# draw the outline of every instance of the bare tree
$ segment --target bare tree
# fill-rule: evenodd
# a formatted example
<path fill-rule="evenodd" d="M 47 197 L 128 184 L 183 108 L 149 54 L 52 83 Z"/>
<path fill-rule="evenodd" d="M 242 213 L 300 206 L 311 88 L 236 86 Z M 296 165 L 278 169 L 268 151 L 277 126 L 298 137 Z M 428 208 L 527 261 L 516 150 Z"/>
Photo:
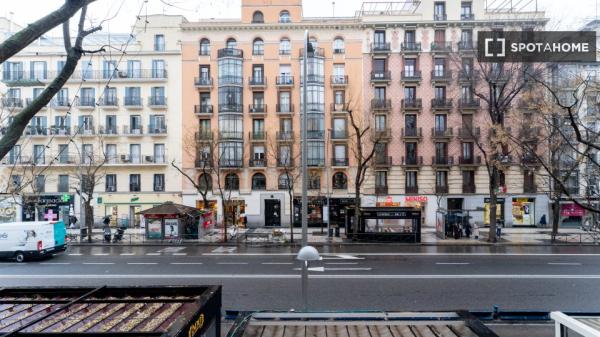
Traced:
<path fill-rule="evenodd" d="M 0 159 L 4 158 L 9 151 L 18 141 L 29 122 L 43 107 L 47 105 L 54 96 L 63 86 L 73 73 L 82 55 L 104 51 L 104 47 L 97 50 L 83 50 L 83 40 L 87 36 L 103 28 L 98 26 L 87 29 L 84 26 L 88 4 L 96 0 L 66 0 L 62 7 L 30 25 L 0 44 L 0 64 L 20 51 L 48 31 L 62 23 L 65 50 L 67 54 L 64 66 L 56 78 L 35 98 L 19 112 L 15 113 L 11 122 L 0 139 Z M 77 34 L 73 44 L 70 37 L 69 18 L 81 9 L 78 25 Z"/>

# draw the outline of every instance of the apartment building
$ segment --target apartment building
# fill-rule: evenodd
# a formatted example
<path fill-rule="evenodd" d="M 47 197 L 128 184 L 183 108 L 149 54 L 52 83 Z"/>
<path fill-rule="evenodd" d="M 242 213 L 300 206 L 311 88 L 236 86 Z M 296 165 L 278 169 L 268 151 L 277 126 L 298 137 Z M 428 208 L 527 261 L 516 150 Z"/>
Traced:
<path fill-rule="evenodd" d="M 343 207 L 351 203 L 354 162 L 349 137 L 348 104 L 362 113 L 362 33 L 359 23 L 352 18 L 303 18 L 301 0 L 243 0 L 240 20 L 209 20 L 182 24 L 183 131 L 189 151 L 184 151 L 184 168 L 202 184 L 208 182 L 213 208 L 220 209 L 220 196 L 217 186 L 219 178 L 228 191 L 226 213 L 229 223 L 236 223 L 240 214 L 245 213 L 250 225 L 276 226 L 289 224 L 291 208 L 287 188 L 289 181 L 286 172 L 299 175 L 300 155 L 300 127 L 302 63 L 305 30 L 309 30 L 313 52 L 308 55 L 307 83 L 309 192 L 312 223 L 322 223 L 322 205 L 329 199 L 333 221 L 342 221 Z M 188 180 L 183 178 L 183 201 L 189 205 L 201 205 L 202 199 Z M 203 179 L 208 164 L 216 167 L 221 177 L 212 174 L 208 180 Z M 294 213 L 295 222 L 300 220 L 297 209 Z M 299 199 L 293 203 L 299 208 Z M 298 179 L 295 188 L 301 187 Z"/>
<path fill-rule="evenodd" d="M 106 52 L 83 56 L 74 74 L 51 102 L 32 119 L 19 142 L 0 164 L 6 193 L 17 188 L 22 199 L 16 218 L 25 221 L 51 219 L 66 219 L 70 213 L 80 217 L 81 199 L 75 189 L 79 189 L 90 167 L 99 167 L 92 198 L 96 217 L 111 216 L 115 222 L 132 225 L 140 225 L 139 211 L 164 202 L 181 200 L 181 181 L 177 172 L 170 165 L 171 160 L 180 161 L 182 150 L 179 129 L 181 122 L 181 57 L 177 28 L 185 19 L 178 16 L 144 16 L 137 22 L 131 34 L 111 34 L 99 32 L 85 38 L 85 49 L 92 50 L 105 46 Z M 7 127 L 13 114 L 23 108 L 51 82 L 64 64 L 65 54 L 62 38 L 43 37 L 3 64 L 1 79 L 6 91 L 1 101 L 3 116 L 1 133 Z"/>

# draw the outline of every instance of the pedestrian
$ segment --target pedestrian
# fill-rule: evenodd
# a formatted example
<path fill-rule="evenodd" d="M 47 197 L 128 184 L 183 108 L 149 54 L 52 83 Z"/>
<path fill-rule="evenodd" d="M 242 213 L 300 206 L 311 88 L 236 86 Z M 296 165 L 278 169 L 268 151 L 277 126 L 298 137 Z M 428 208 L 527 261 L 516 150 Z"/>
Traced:
<path fill-rule="evenodd" d="M 540 225 L 540 227 L 546 227 L 547 223 L 546 219 L 546 215 L 544 213 L 541 218 L 539 223 Z"/>
<path fill-rule="evenodd" d="M 76 222 L 77 224 L 78 219 L 73 215 L 72 215 L 69 217 L 70 229 L 74 229 L 75 227 Z"/>
<path fill-rule="evenodd" d="M 465 226 L 465 234 L 466 238 L 470 239 L 471 235 L 471 225 L 468 223 L 466 223 Z"/>
<path fill-rule="evenodd" d="M 109 226 L 110 222 L 110 218 L 107 214 L 103 219 L 103 224 L 107 227 Z"/>
<path fill-rule="evenodd" d="M 496 230 L 496 236 L 498 240 L 501 238 L 501 228 L 499 223 L 497 223 Z"/>
<path fill-rule="evenodd" d="M 473 226 L 473 234 L 475 239 L 478 240 L 479 238 L 479 228 L 477 224 L 475 223 Z"/>
<path fill-rule="evenodd" d="M 453 227 L 454 235 L 455 240 L 458 240 L 460 237 L 460 228 L 458 224 L 459 223 L 454 223 Z"/>

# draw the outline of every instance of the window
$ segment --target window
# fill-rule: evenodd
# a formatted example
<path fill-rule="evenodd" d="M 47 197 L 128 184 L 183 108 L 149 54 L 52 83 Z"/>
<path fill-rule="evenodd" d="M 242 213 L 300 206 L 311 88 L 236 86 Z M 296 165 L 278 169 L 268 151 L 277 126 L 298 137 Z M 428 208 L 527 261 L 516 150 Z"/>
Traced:
<path fill-rule="evenodd" d="M 310 43 L 314 51 L 315 50 L 318 48 L 318 40 L 314 37 L 310 37 L 309 39 L 309 43 Z"/>
<path fill-rule="evenodd" d="M 332 82 L 336 84 L 345 84 L 346 82 L 345 69 L 345 65 L 343 64 L 334 64 L 333 67 L 333 71 Z"/>
<path fill-rule="evenodd" d="M 85 63 L 82 63 L 81 70 L 82 79 L 86 80 L 87 79 L 92 79 L 93 77 L 93 67 L 91 62 L 86 62 L 88 63 L 83 62 Z"/>
<path fill-rule="evenodd" d="M 376 115 L 375 118 L 375 131 L 378 132 L 385 131 L 387 127 L 387 116 L 385 115 Z"/>
<path fill-rule="evenodd" d="M 130 174 L 130 179 L 129 177 L 130 185 L 130 192 L 140 192 L 141 188 L 140 183 L 141 185 L 141 175 L 139 174 Z"/>
<path fill-rule="evenodd" d="M 446 131 L 447 127 L 447 116 L 444 114 L 436 114 L 435 117 L 435 129 L 436 133 L 442 133 Z"/>
<path fill-rule="evenodd" d="M 115 174 L 107 174 L 105 177 L 105 191 L 108 192 L 116 192 L 117 190 L 117 175 Z"/>
<path fill-rule="evenodd" d="M 469 142 L 465 142 L 463 143 L 462 144 L 462 154 L 463 160 L 468 161 L 472 161 L 473 157 L 473 143 Z"/>
<path fill-rule="evenodd" d="M 165 36 L 161 34 L 158 34 L 154 36 L 154 50 L 157 51 L 165 51 Z"/>
<path fill-rule="evenodd" d="M 446 13 L 445 2 L 435 2 L 434 5 L 434 20 L 439 21 L 447 20 L 446 19 Z"/>
<path fill-rule="evenodd" d="M 415 102 L 416 100 L 417 95 L 416 94 L 416 87 L 405 87 L 404 89 L 404 93 L 405 99 L 409 102 Z"/>
<path fill-rule="evenodd" d="M 3 80 L 19 80 L 23 78 L 23 63 L 21 62 L 5 62 L 3 65 Z"/>
<path fill-rule="evenodd" d="M 166 163 L 165 150 L 165 144 L 154 144 L 153 158 L 153 162 L 156 163 Z"/>
<path fill-rule="evenodd" d="M 166 105 L 165 91 L 165 87 L 152 87 L 151 90 L 150 104 L 153 105 L 158 106 L 162 106 Z"/>
<path fill-rule="evenodd" d="M 338 37 L 334 39 L 333 46 L 333 50 L 334 54 L 344 54 L 345 52 L 345 45 L 344 40 L 340 37 Z"/>
<path fill-rule="evenodd" d="M 411 193 L 411 189 L 416 189 L 418 185 L 417 182 L 417 171 L 407 171 L 406 174 L 406 178 L 405 182 L 407 191 L 407 193 Z"/>
<path fill-rule="evenodd" d="M 417 136 L 417 116 L 414 114 L 406 114 L 405 117 L 405 129 L 406 127 L 405 135 L 408 136 Z"/>
<path fill-rule="evenodd" d="M 439 164 L 446 164 L 447 162 L 447 143 L 441 142 L 436 142 L 435 145 L 435 154 L 436 162 Z"/>
<path fill-rule="evenodd" d="M 314 172 L 309 175 L 308 184 L 308 189 L 313 190 L 319 190 L 320 188 L 320 181 L 321 179 L 319 174 Z"/>
<path fill-rule="evenodd" d="M 117 154 L 117 145 L 115 144 L 106 144 L 106 154 L 105 152 L 107 162 L 111 164 L 116 164 L 117 162 L 118 157 Z"/>
<path fill-rule="evenodd" d="M 473 63 L 473 59 L 471 58 L 463 58 L 462 61 L 462 71 L 464 76 L 470 76 L 472 75 Z"/>
<path fill-rule="evenodd" d="M 237 41 L 233 38 L 229 38 L 226 42 L 226 48 L 229 49 L 233 49 L 237 48 Z"/>
<path fill-rule="evenodd" d="M 264 174 L 260 173 L 256 173 L 252 178 L 252 190 L 266 190 L 266 178 Z"/>
<path fill-rule="evenodd" d="M 278 93 L 279 97 L 279 107 L 277 110 L 280 112 L 291 112 L 291 93 L 288 91 L 281 91 Z"/>
<path fill-rule="evenodd" d="M 44 61 L 32 61 L 30 64 L 30 79 L 33 80 L 42 80 L 47 79 L 47 69 L 46 62 Z"/>
<path fill-rule="evenodd" d="M 69 99 L 68 88 L 63 88 L 58 91 L 58 92 L 55 97 L 55 105 L 58 106 L 65 107 L 69 105 L 70 103 Z"/>
<path fill-rule="evenodd" d="M 463 48 L 473 48 L 473 31 L 470 29 L 463 29 L 461 32 L 461 44 Z"/>
<path fill-rule="evenodd" d="M 21 161 L 21 147 L 20 145 L 16 145 L 12 147 L 9 153 L 9 163 L 12 164 L 20 163 Z"/>
<path fill-rule="evenodd" d="M 475 193 L 476 189 L 475 190 L 474 174 L 475 176 L 474 171 L 464 171 L 462 172 L 463 184 L 463 193 Z"/>
<path fill-rule="evenodd" d="M 153 185 L 153 190 L 156 192 L 164 192 L 165 190 L 165 175 L 163 174 L 154 174 Z"/>
<path fill-rule="evenodd" d="M 264 16 L 262 12 L 260 11 L 256 11 L 253 13 L 252 22 L 253 23 L 264 23 Z"/>
<path fill-rule="evenodd" d="M 165 60 L 152 60 L 152 78 L 166 78 Z"/>
<path fill-rule="evenodd" d="M 133 134 L 141 134 L 142 132 L 142 125 L 141 116 L 139 115 L 131 115 L 130 118 L 130 133 Z"/>
<path fill-rule="evenodd" d="M 413 142 L 408 142 L 405 144 L 406 158 L 407 164 L 416 164 L 417 160 L 417 143 Z"/>
<path fill-rule="evenodd" d="M 82 106 L 91 107 L 95 105 L 95 89 L 93 88 L 81 88 L 80 92 L 81 96 L 79 100 L 79 105 Z"/>
<path fill-rule="evenodd" d="M 83 144 L 81 154 L 82 158 L 81 162 L 84 164 L 90 164 L 94 162 L 93 144 Z"/>
<path fill-rule="evenodd" d="M 435 58 L 434 61 L 434 76 L 437 77 L 443 77 L 445 74 L 445 68 L 446 62 L 444 58 Z"/>
<path fill-rule="evenodd" d="M 445 44 L 446 38 L 446 31 L 443 29 L 438 29 L 434 31 L 434 42 L 437 44 L 441 45 Z"/>
<path fill-rule="evenodd" d="M 58 178 L 58 186 L 57 191 L 60 192 L 65 193 L 69 192 L 69 176 L 67 175 L 59 175 Z"/>
<path fill-rule="evenodd" d="M 263 55 L 264 53 L 264 42 L 262 39 L 258 38 L 256 38 L 253 42 L 253 55 Z"/>
<path fill-rule="evenodd" d="M 33 163 L 36 164 L 44 164 L 45 162 L 45 146 L 43 145 L 34 145 L 33 151 L 34 153 L 34 159 Z"/>
<path fill-rule="evenodd" d="M 198 188 L 204 193 L 209 192 L 207 191 L 212 191 L 212 178 L 210 174 L 204 173 L 199 176 L 198 181 Z"/>
<path fill-rule="evenodd" d="M 416 40 L 416 32 L 413 30 L 406 30 L 405 33 L 405 41 L 404 41 L 409 48 L 414 49 Z"/>
<path fill-rule="evenodd" d="M 210 40 L 206 38 L 202 38 L 204 39 L 201 39 L 200 44 L 199 54 L 203 56 L 209 56 L 210 54 Z"/>
<path fill-rule="evenodd" d="M 343 90 L 338 90 L 334 91 L 334 103 L 337 105 L 343 105 L 345 102 L 345 91 Z"/>
<path fill-rule="evenodd" d="M 284 10 L 280 12 L 279 19 L 279 23 L 290 23 L 291 21 L 290 15 L 289 11 L 285 10 Z"/>
<path fill-rule="evenodd" d="M 375 87 L 374 90 L 374 98 L 380 101 L 382 101 L 386 99 L 386 88 L 384 87 Z"/>
<path fill-rule="evenodd" d="M 375 174 L 375 184 L 376 188 L 379 187 L 387 187 L 387 172 L 385 171 L 376 171 Z"/>
<path fill-rule="evenodd" d="M 334 162 L 334 166 L 348 166 L 347 150 L 346 145 L 335 145 L 334 148 L 334 159 L 333 157 Z"/>
<path fill-rule="evenodd" d="M 225 189 L 228 190 L 239 190 L 239 177 L 236 175 L 238 174 L 230 173 L 225 178 Z"/>
<path fill-rule="evenodd" d="M 472 2 L 470 1 L 464 1 L 462 2 L 461 3 L 461 20 L 473 20 L 472 6 Z"/>
<path fill-rule="evenodd" d="M 386 64 L 386 59 L 374 59 L 372 64 L 373 68 L 373 73 L 375 74 L 375 78 L 384 78 L 387 67 Z"/>
<path fill-rule="evenodd" d="M 113 87 L 106 87 L 104 93 L 102 100 L 103 100 L 101 105 L 108 106 L 116 106 L 118 105 L 117 98 L 117 88 Z"/>
<path fill-rule="evenodd" d="M 103 78 L 106 79 L 113 78 L 117 77 L 117 61 L 113 60 L 107 60 L 103 61 Z"/>
<path fill-rule="evenodd" d="M 466 86 L 461 86 L 461 100 L 466 103 L 473 101 L 473 91 L 471 86 L 469 85 L 464 85 Z"/>
<path fill-rule="evenodd" d="M 283 145 L 279 147 L 279 151 L 278 164 L 281 166 L 288 166 L 292 164 L 292 150 L 290 146 L 288 145 Z"/>
<path fill-rule="evenodd" d="M 58 157 L 59 163 L 64 164 L 69 163 L 69 148 L 68 144 L 59 144 L 58 153 Z"/>
<path fill-rule="evenodd" d="M 308 162 L 308 166 L 323 166 L 325 158 L 324 153 L 324 144 L 321 140 L 320 142 L 309 141 L 307 145 L 308 147 L 308 153 L 307 158 Z"/>
<path fill-rule="evenodd" d="M 290 187 L 291 187 L 290 183 L 291 183 L 289 175 L 286 173 L 284 173 L 280 175 L 278 181 L 278 188 L 281 190 L 286 190 Z"/>
<path fill-rule="evenodd" d="M 416 75 L 417 61 L 416 59 L 412 58 L 408 58 L 404 60 L 404 68 L 405 76 L 408 77 L 413 77 Z"/>
<path fill-rule="evenodd" d="M 448 186 L 448 171 L 436 171 L 436 188 L 444 188 Z"/>
<path fill-rule="evenodd" d="M 341 172 L 338 172 L 333 175 L 332 183 L 333 189 L 347 189 L 347 178 L 345 173 Z"/>
<path fill-rule="evenodd" d="M 34 180 L 34 184 L 33 189 L 34 187 L 34 192 L 39 193 L 41 193 L 45 192 L 45 176 L 43 175 L 36 175 Z"/>
<path fill-rule="evenodd" d="M 374 32 L 374 48 L 377 49 L 384 49 L 386 45 L 386 32 L 382 30 L 378 30 Z"/>
<path fill-rule="evenodd" d="M 287 38 L 283 38 L 280 40 L 279 49 L 279 54 L 282 55 L 290 55 L 291 53 L 291 44 L 289 39 Z"/>
<path fill-rule="evenodd" d="M 220 59 L 218 62 L 218 71 L 219 85 L 235 84 L 240 85 L 242 84 L 242 61 L 239 59 L 233 59 L 227 58 L 225 59 Z M 237 88 L 225 87 L 222 89 L 229 89 L 225 93 L 229 94 L 230 92 Z M 219 95 L 221 98 L 221 92 L 224 90 L 219 90 Z M 241 87 L 240 90 L 240 96 L 241 94 Z"/>
<path fill-rule="evenodd" d="M 440 86 L 436 86 L 435 89 L 435 99 L 439 101 L 447 99 L 446 98 L 446 87 Z"/>
<path fill-rule="evenodd" d="M 16 189 L 21 187 L 22 181 L 22 176 L 20 175 L 11 175 L 11 179 L 12 187 Z"/>

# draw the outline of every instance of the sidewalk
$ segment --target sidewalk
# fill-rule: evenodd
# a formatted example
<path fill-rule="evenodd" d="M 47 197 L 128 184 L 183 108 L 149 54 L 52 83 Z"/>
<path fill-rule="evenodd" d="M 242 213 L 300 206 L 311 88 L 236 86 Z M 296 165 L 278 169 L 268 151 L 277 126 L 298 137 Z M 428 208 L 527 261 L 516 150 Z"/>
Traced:
<path fill-rule="evenodd" d="M 228 230 L 228 244 L 269 244 L 282 245 L 289 244 L 290 238 L 290 228 L 260 228 L 238 229 L 231 227 Z M 223 238 L 222 229 L 214 229 L 205 231 L 198 240 L 158 240 L 146 238 L 144 228 L 126 229 L 122 240 L 119 244 L 220 244 Z M 503 228 L 501 237 L 497 244 L 512 245 L 551 245 L 551 228 Z M 422 230 L 421 245 L 489 245 L 487 241 L 489 228 L 480 228 L 480 238 L 476 239 L 472 237 L 468 239 L 464 237 L 457 240 L 453 238 L 441 239 L 436 236 L 435 228 L 425 226 Z M 579 229 L 567 229 L 559 232 L 555 244 L 595 244 L 599 242 L 598 238 L 590 233 Z M 339 237 L 328 238 L 326 228 L 322 234 L 320 228 L 308 228 L 308 242 L 315 245 L 334 244 L 355 244 L 350 240 L 346 239 L 343 230 Z M 94 229 L 92 237 L 95 244 L 101 244 L 103 240 L 103 229 Z M 79 229 L 68 229 L 67 231 L 73 244 L 79 244 Z M 301 228 L 294 228 L 294 239 L 296 243 L 301 240 Z M 86 244 L 85 240 L 80 244 Z M 112 229 L 113 235 L 116 230 Z"/>

